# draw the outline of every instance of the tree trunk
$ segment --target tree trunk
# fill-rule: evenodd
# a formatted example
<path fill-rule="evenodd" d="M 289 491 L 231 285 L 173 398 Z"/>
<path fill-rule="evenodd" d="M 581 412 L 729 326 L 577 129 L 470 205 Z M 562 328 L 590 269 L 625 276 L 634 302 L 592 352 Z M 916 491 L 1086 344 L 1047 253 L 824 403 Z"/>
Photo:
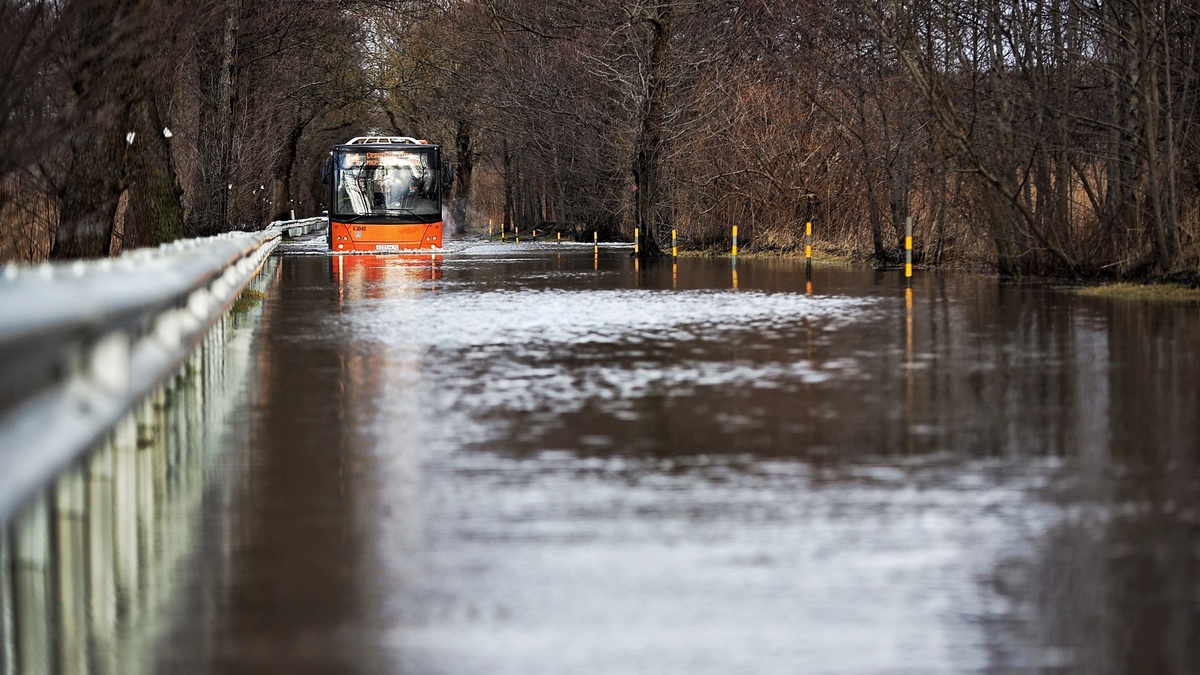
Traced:
<path fill-rule="evenodd" d="M 110 253 L 118 202 L 127 185 L 130 144 L 137 139 L 127 135 L 131 128 L 131 109 L 138 92 L 134 73 L 113 73 L 113 67 L 118 63 L 127 68 L 139 64 L 144 56 L 133 44 L 124 48 L 131 51 L 115 51 L 104 28 L 128 9 L 120 3 L 101 3 L 84 6 L 79 17 L 79 31 L 69 42 L 70 51 L 63 56 L 80 115 L 73 121 L 70 132 L 70 162 L 58 190 L 61 207 L 59 223 L 49 256 L 56 259 L 105 257 Z"/>
<path fill-rule="evenodd" d="M 512 231 L 513 227 L 513 181 L 511 156 L 508 145 L 507 138 L 503 145 L 503 169 L 504 199 L 502 229 L 502 234 L 505 229 Z"/>
<path fill-rule="evenodd" d="M 285 148 L 280 154 L 275 167 L 273 198 L 274 203 L 273 220 L 285 220 L 291 217 L 294 202 L 292 192 L 292 179 L 298 154 L 298 146 L 311 119 L 296 119 L 289 132 Z"/>
<path fill-rule="evenodd" d="M 452 215 L 454 223 L 460 230 L 464 230 L 470 225 L 467 221 L 472 182 L 473 166 L 472 125 L 469 121 L 460 119 L 457 123 L 457 128 L 455 137 L 457 161 Z"/>
<path fill-rule="evenodd" d="M 240 0 L 227 0 L 220 33 L 216 45 L 217 53 L 209 55 L 208 68 L 216 71 L 216 81 L 211 100 L 206 101 L 196 134 L 198 173 L 189 221 L 188 233 L 193 236 L 214 234 L 228 230 L 230 199 L 233 101 L 236 87 L 236 61 Z"/>
<path fill-rule="evenodd" d="M 216 221 L 210 224 L 211 233 L 224 232 L 229 230 L 229 212 L 231 193 L 231 176 L 232 116 L 235 81 L 234 75 L 238 25 L 240 6 L 239 0 L 230 0 L 222 38 L 222 54 L 217 91 L 217 108 L 214 128 L 217 156 L 217 202 L 219 206 Z"/>
<path fill-rule="evenodd" d="M 1164 113 L 1160 87 L 1160 67 L 1164 61 L 1159 60 L 1158 34 L 1161 27 L 1157 25 L 1155 8 L 1139 3 L 1137 24 L 1139 49 L 1141 96 L 1145 120 L 1143 140 L 1147 165 L 1148 197 L 1151 214 L 1152 239 L 1156 265 L 1161 272 L 1173 271 L 1182 262 L 1182 252 L 1179 244 L 1178 225 L 1173 206 L 1169 202 L 1167 168 L 1160 147 L 1160 120 Z"/>
<path fill-rule="evenodd" d="M 136 106 L 134 128 L 138 131 L 133 146 L 132 175 L 129 181 L 129 203 L 124 222 L 124 248 L 152 246 L 176 240 L 184 236 L 183 225 L 182 192 L 173 164 L 168 140 L 163 134 L 164 126 L 155 97 L 149 96 Z"/>
<path fill-rule="evenodd" d="M 124 125 L 115 120 L 101 133 L 88 133 L 72 140 L 71 163 L 59 194 L 61 207 L 59 224 L 50 254 L 51 259 L 94 258 L 107 256 L 110 249 L 118 201 L 126 186 L 127 143 L 121 132 L 116 130 Z M 122 121 L 128 118 L 127 111 L 117 118 Z"/>
<path fill-rule="evenodd" d="M 646 257 L 659 257 L 663 255 L 657 242 L 661 234 L 670 228 L 669 215 L 663 204 L 662 177 L 663 134 L 665 121 L 667 55 L 672 32 L 673 17 L 671 0 L 656 0 L 646 20 L 651 26 L 651 48 L 640 114 L 640 126 L 635 140 L 633 170 L 635 196 L 634 223 L 639 232 L 639 252 Z"/>
<path fill-rule="evenodd" d="M 865 191 L 865 198 L 868 215 L 868 223 L 871 231 L 875 263 L 881 265 L 886 264 L 888 256 L 883 241 L 881 225 L 881 216 L 876 199 L 875 189 L 872 173 L 868 164 L 867 154 L 864 147 L 864 156 L 863 175 Z"/>

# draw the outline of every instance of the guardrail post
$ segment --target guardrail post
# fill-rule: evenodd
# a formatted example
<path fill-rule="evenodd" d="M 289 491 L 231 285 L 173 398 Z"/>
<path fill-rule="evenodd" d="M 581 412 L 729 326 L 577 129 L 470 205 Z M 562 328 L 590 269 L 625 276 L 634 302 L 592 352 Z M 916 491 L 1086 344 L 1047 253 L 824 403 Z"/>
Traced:
<path fill-rule="evenodd" d="M 114 474 L 113 485 L 114 507 L 114 533 L 115 561 L 114 576 L 117 606 L 131 608 L 135 597 L 140 564 L 138 540 L 137 487 L 137 463 L 138 423 L 134 415 L 130 415 L 121 421 L 114 430 Z"/>
<path fill-rule="evenodd" d="M 163 383 L 148 399 L 140 412 L 144 417 L 140 425 L 141 437 L 135 454 L 136 462 L 136 498 L 138 537 L 142 548 L 138 572 L 139 608 L 144 612 L 155 599 L 146 591 L 153 589 L 153 584 L 146 583 L 146 575 L 154 569 L 158 554 L 161 550 L 158 538 L 159 533 L 157 526 L 160 516 L 156 499 L 156 487 L 162 483 L 159 479 L 158 462 L 165 449 L 164 442 L 166 419 L 167 383 Z"/>
<path fill-rule="evenodd" d="M 91 545 L 89 560 L 89 597 L 88 612 L 93 633 L 101 640 L 108 642 L 114 634 L 117 620 L 117 604 L 115 530 L 115 449 L 117 441 L 114 434 L 110 436 L 98 451 L 94 453 L 87 464 L 88 499 L 87 528 Z M 97 656 L 113 654 L 113 648 L 105 649 L 96 649 Z"/>
<path fill-rule="evenodd" d="M 57 612 L 59 630 L 57 637 L 61 661 L 59 665 L 62 672 L 89 672 L 88 633 L 87 603 L 88 599 L 86 516 L 86 481 L 82 469 L 73 466 L 56 482 L 54 491 L 56 532 Z"/>
<path fill-rule="evenodd" d="M 16 617 L 12 593 L 13 585 L 13 564 L 10 542 L 11 536 L 9 528 L 6 523 L 0 523 L 0 673 L 16 673 L 15 621 Z"/>
<path fill-rule="evenodd" d="M 50 517 L 46 494 L 41 494 L 32 500 L 15 523 L 13 534 L 15 559 L 13 581 L 15 624 L 15 652 L 19 672 L 31 673 L 52 672 L 56 670 L 51 641 L 53 633 L 50 612 L 52 592 L 51 585 Z"/>

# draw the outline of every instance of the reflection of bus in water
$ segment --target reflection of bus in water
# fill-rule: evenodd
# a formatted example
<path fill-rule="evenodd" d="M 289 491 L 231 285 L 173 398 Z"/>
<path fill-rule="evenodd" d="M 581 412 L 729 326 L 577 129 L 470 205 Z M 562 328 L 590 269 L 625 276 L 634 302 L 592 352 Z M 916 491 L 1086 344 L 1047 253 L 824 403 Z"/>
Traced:
<path fill-rule="evenodd" d="M 341 252 L 391 252 L 409 249 L 440 248 L 443 244 L 442 193 L 453 181 L 452 166 L 441 162 L 440 146 L 408 137 L 359 137 L 333 149 L 326 175 L 331 187 L 330 199 L 328 241 L 331 250 Z"/>
<path fill-rule="evenodd" d="M 350 298 L 379 297 L 400 292 L 407 288 L 430 287 L 425 283 L 442 279 L 442 254 L 403 254 L 398 255 L 350 255 L 330 257 L 330 268 L 332 279 L 343 295 L 348 293 Z"/>

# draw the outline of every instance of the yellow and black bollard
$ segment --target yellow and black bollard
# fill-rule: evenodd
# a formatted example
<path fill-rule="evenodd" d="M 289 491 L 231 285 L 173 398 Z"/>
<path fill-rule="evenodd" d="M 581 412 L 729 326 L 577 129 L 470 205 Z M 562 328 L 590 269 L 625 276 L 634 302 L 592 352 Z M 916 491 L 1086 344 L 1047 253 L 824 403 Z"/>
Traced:
<path fill-rule="evenodd" d="M 634 258 L 635 274 L 640 275 L 640 243 L 639 238 L 640 232 L 639 228 L 635 228 L 634 233 Z M 640 285 L 640 276 L 634 280 Z"/>
<path fill-rule="evenodd" d="M 905 253 L 905 275 L 906 281 L 911 287 L 912 267 L 912 248 L 913 244 L 912 229 L 912 219 L 910 215 L 906 220 Z"/>
<path fill-rule="evenodd" d="M 812 264 L 812 254 L 813 250 L 812 241 L 812 224 L 811 220 L 806 222 L 805 235 L 806 239 L 805 252 L 806 276 L 811 278 Z"/>

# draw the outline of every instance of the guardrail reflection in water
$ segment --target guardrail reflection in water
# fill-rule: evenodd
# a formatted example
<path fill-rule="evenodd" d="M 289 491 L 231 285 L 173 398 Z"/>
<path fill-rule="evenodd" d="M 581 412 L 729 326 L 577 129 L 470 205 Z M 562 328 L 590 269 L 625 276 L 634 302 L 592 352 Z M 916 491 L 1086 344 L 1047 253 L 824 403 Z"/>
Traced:
<path fill-rule="evenodd" d="M 89 451 L 70 464 L 51 485 L 37 493 L 8 524 L 0 524 L 0 673 L 132 673 L 153 671 L 154 663 L 135 663 L 136 655 L 155 653 L 152 646 L 171 626 L 161 615 L 165 602 L 183 588 L 178 565 L 192 552 L 206 490 L 205 473 L 219 457 L 223 424 L 236 405 L 251 367 L 251 338 L 262 313 L 263 290 L 273 277 L 277 259 L 268 258 L 229 313 L 217 320 L 175 373 L 156 386 Z"/>

